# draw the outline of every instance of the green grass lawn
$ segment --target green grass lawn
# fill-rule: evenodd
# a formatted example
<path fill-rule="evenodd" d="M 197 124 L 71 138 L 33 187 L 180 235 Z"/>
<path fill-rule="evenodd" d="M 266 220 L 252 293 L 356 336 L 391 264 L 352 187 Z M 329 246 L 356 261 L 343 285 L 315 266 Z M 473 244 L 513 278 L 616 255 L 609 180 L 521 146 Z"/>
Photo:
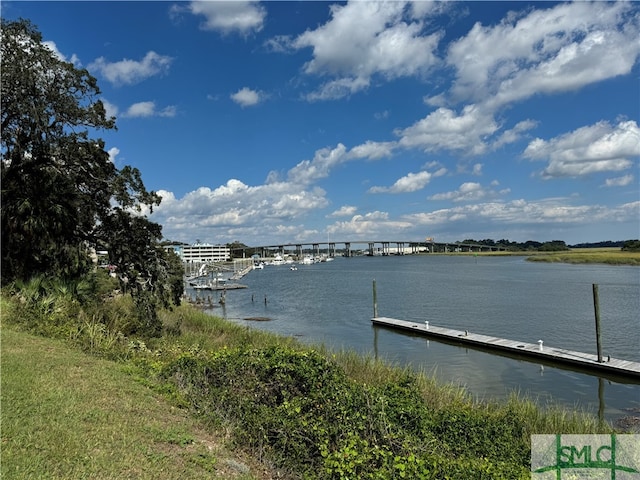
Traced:
<path fill-rule="evenodd" d="M 226 449 L 223 435 L 217 437 L 205 431 L 185 412 L 171 405 L 147 387 L 137 382 L 116 363 L 96 358 L 70 348 L 60 341 L 37 337 L 2 326 L 1 335 L 1 447 L 2 451 L 0 477 L 7 479 L 178 479 L 197 478 L 246 479 L 269 478 L 269 474 L 251 459 L 237 456 Z"/>

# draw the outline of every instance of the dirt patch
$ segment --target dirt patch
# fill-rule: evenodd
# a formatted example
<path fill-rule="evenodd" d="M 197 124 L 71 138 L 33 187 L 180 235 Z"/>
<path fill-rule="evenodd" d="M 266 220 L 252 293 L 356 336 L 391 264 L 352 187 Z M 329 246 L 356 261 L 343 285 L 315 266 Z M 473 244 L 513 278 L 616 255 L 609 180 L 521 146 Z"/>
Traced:
<path fill-rule="evenodd" d="M 615 424 L 616 428 L 618 428 L 626 432 L 640 432 L 640 416 L 625 416 L 616 420 Z"/>

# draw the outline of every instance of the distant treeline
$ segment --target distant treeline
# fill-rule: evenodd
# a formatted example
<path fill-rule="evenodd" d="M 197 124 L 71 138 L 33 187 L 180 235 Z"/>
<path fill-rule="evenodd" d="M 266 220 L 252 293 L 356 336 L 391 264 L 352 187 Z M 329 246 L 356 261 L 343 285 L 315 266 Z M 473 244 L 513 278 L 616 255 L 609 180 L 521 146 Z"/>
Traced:
<path fill-rule="evenodd" d="M 511 241 L 507 239 L 503 239 L 496 241 L 492 239 L 475 240 L 473 239 L 467 239 L 457 243 L 468 244 L 476 244 L 495 247 L 503 247 L 513 251 L 557 251 L 568 250 L 569 248 L 563 240 L 555 240 L 547 242 L 540 242 L 531 240 L 524 242 L 519 242 Z"/>
<path fill-rule="evenodd" d="M 605 241 L 589 243 L 582 243 L 571 245 L 567 245 L 563 240 L 554 240 L 546 242 L 540 242 L 531 240 L 524 242 L 516 242 L 503 239 L 496 241 L 492 239 L 477 240 L 471 239 L 467 239 L 458 243 L 471 244 L 477 244 L 489 246 L 503 247 L 513 251 L 559 251 L 568 250 L 571 248 L 620 248 L 626 251 L 636 251 L 640 250 L 640 240 L 612 241 Z"/>
<path fill-rule="evenodd" d="M 569 246 L 572 248 L 598 248 L 613 247 L 617 247 L 622 248 L 625 242 L 623 241 L 601 241 L 603 242 L 589 243 L 582 243 L 576 244 Z"/>

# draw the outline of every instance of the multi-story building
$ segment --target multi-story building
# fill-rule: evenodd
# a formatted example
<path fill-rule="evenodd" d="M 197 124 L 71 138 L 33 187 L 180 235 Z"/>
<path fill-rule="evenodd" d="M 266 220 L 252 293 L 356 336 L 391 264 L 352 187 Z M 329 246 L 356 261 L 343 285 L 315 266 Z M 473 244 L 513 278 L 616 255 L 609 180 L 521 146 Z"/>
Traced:
<path fill-rule="evenodd" d="M 229 261 L 231 258 L 231 253 L 230 248 L 226 245 L 213 245 L 205 243 L 198 243 L 191 245 L 182 244 L 180 245 L 169 245 L 164 248 L 172 250 L 186 263 L 208 263 Z"/>

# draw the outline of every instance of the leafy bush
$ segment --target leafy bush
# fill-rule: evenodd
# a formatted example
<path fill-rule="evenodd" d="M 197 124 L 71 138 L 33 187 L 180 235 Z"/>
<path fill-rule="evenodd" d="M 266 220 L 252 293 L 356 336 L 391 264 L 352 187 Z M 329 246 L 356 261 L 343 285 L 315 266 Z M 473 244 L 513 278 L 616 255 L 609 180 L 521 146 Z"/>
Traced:
<path fill-rule="evenodd" d="M 35 277 L 27 281 L 15 281 L 3 290 L 4 308 L 8 310 L 3 316 L 8 322 L 33 333 L 44 336 L 67 339 L 84 349 L 114 358 L 120 357 L 126 349 L 126 337 L 133 335 L 156 335 L 160 324 L 142 315 L 134 300 L 128 295 L 114 294 L 114 281 L 103 271 L 99 269 L 78 280 L 63 280 L 41 276 Z"/>
<path fill-rule="evenodd" d="M 225 423 L 234 427 L 235 440 L 301 477 L 322 479 L 347 478 L 387 479 L 392 478 L 521 478 L 528 470 L 528 437 L 524 443 L 520 421 L 509 421 L 507 413 L 471 408 L 467 411 L 431 411 L 425 402 L 414 376 L 406 375 L 402 381 L 376 386 L 364 385 L 349 379 L 338 365 L 314 350 L 303 351 L 282 347 L 262 349 L 225 349 L 209 354 L 202 352 L 183 356 L 164 367 L 161 377 L 173 382 L 198 413 L 215 424 Z"/>
<path fill-rule="evenodd" d="M 26 282 L 19 281 L 12 284 L 9 288 L 13 301 L 10 305 L 9 321 L 35 333 L 46 336 L 61 337 L 67 336 L 76 326 L 72 319 L 77 318 L 81 308 L 81 300 L 86 284 L 56 281 L 43 277 L 36 277 Z"/>

